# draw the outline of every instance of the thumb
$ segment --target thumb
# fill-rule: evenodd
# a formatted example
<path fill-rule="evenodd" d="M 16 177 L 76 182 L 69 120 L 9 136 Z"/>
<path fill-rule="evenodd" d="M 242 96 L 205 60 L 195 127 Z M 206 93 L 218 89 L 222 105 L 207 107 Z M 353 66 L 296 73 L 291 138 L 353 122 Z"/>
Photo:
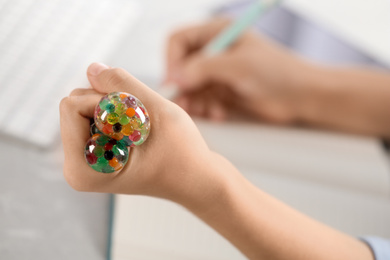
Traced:
<path fill-rule="evenodd" d="M 187 60 L 182 66 L 178 75 L 177 83 L 179 87 L 183 90 L 194 90 L 203 87 L 207 82 L 230 83 L 229 81 L 232 80 L 232 76 L 234 72 L 229 56 L 225 54 L 209 57 L 204 54 L 197 54 L 187 59 Z"/>
<path fill-rule="evenodd" d="M 120 68 L 111 68 L 104 64 L 100 63 L 93 63 L 88 67 L 87 72 L 87 76 L 89 81 L 91 85 L 96 91 L 104 94 L 112 92 L 126 92 L 133 95 L 139 99 L 148 109 L 154 106 L 160 105 L 165 99 L 148 87 L 125 70 Z"/>

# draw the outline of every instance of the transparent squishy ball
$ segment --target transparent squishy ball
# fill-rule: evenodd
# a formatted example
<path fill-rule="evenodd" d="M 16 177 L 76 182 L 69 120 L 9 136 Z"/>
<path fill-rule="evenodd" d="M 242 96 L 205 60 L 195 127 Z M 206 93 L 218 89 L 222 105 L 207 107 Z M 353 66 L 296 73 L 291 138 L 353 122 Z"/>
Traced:
<path fill-rule="evenodd" d="M 143 104 L 136 97 L 124 92 L 113 92 L 103 97 L 95 108 L 94 121 L 95 119 L 95 126 L 104 134 L 118 141 L 123 140 L 129 146 L 133 147 L 142 144 L 148 137 L 150 130 L 150 122 L 149 115 Z"/>
<path fill-rule="evenodd" d="M 95 170 L 99 172 L 106 173 L 111 173 L 116 172 L 121 170 L 126 163 L 128 159 L 129 151 L 127 146 L 122 140 L 118 141 L 109 137 L 105 135 L 98 134 L 94 134 L 88 141 L 85 147 L 84 154 L 86 160 L 89 166 Z"/>

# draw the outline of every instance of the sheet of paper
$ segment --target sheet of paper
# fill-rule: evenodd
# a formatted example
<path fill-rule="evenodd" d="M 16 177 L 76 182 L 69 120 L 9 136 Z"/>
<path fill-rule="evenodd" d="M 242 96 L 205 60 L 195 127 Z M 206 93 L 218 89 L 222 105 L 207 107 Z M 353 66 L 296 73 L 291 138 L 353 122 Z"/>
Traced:
<path fill-rule="evenodd" d="M 210 148 L 225 156 L 255 185 L 301 211 L 327 224 L 353 235 L 374 234 L 390 237 L 390 233 L 383 229 L 383 225 L 390 216 L 390 206 L 387 199 L 390 192 L 390 181 L 388 158 L 377 139 L 315 130 L 276 127 L 256 124 L 234 122 L 217 124 L 197 120 L 196 123 Z M 157 258 L 161 260 L 193 260 L 246 259 L 238 251 L 223 238 L 182 207 L 164 200 L 139 196 L 117 195 L 116 200 L 116 208 L 114 214 L 113 260 L 127 260 L 132 259 L 151 260 Z"/>
<path fill-rule="evenodd" d="M 363 0 L 325 1 L 297 0 L 285 0 L 283 5 L 288 7 L 305 17 L 318 23 L 335 33 L 339 37 L 373 56 L 376 59 L 390 66 L 390 1 L 386 0 L 377 0 L 367 1 Z"/>

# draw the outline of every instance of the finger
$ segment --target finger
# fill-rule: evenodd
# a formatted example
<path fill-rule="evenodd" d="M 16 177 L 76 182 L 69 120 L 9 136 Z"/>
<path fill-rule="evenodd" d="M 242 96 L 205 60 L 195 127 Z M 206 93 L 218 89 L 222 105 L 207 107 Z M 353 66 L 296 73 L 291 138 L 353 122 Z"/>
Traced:
<path fill-rule="evenodd" d="M 226 120 L 227 116 L 226 108 L 221 104 L 223 103 L 216 101 L 218 100 L 214 100 L 214 102 L 210 102 L 209 104 L 208 111 L 208 117 L 212 120 L 217 122 L 221 122 L 225 120 Z"/>
<path fill-rule="evenodd" d="M 98 92 L 90 87 L 91 88 L 77 88 L 71 91 L 72 92 L 68 95 L 71 96 L 78 96 L 92 94 L 98 94 Z"/>
<path fill-rule="evenodd" d="M 203 91 L 204 92 L 203 97 L 203 101 L 205 105 L 204 111 L 204 115 L 203 116 L 213 121 L 222 121 L 225 119 L 226 113 L 223 105 L 223 101 L 219 95 L 215 95 L 216 89 L 217 88 L 221 86 L 215 85 L 210 85 L 207 90 Z"/>
<path fill-rule="evenodd" d="M 178 85 L 182 90 L 187 91 L 192 91 L 200 89 L 206 85 L 212 82 L 217 82 L 223 84 L 227 84 L 231 85 L 236 80 L 236 76 L 237 72 L 236 65 L 233 59 L 229 53 L 223 53 L 223 54 L 211 57 L 208 57 L 202 54 L 198 54 L 194 55 L 186 60 L 186 62 L 182 65 L 180 78 L 178 80 Z"/>
<path fill-rule="evenodd" d="M 185 111 L 188 113 L 189 109 L 189 99 L 188 95 L 184 94 L 181 95 L 175 98 L 174 102 L 178 105 Z"/>
<path fill-rule="evenodd" d="M 169 39 L 167 49 L 167 55 L 166 59 L 167 63 L 167 72 L 166 81 L 173 81 L 175 82 L 179 74 L 178 70 L 181 63 L 185 60 L 188 55 L 197 51 L 201 49 L 220 31 L 226 26 L 229 20 L 221 18 L 208 23 L 200 25 L 189 27 L 178 31 L 172 35 Z"/>
<path fill-rule="evenodd" d="M 90 191 L 98 191 L 108 179 L 113 178 L 109 175 L 97 174 L 94 170 L 89 167 L 85 161 L 83 151 L 89 136 L 90 123 L 89 118 L 93 117 L 94 109 L 96 105 L 103 95 L 98 94 L 93 94 L 95 95 L 73 96 L 67 97 L 62 100 L 60 104 L 60 114 L 61 134 L 63 143 L 65 159 L 64 164 L 64 172 L 65 178 L 72 187 L 77 190 Z"/>
<path fill-rule="evenodd" d="M 192 95 L 189 101 L 189 114 L 193 116 L 202 117 L 205 115 L 206 103 L 205 97 L 201 93 L 197 93 Z"/>

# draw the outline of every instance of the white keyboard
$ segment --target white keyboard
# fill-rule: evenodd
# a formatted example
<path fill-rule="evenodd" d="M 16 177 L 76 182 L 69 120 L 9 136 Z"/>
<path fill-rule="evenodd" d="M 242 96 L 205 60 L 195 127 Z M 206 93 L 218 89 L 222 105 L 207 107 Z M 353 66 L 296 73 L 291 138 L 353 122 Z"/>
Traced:
<path fill-rule="evenodd" d="M 129 33 L 130 28 L 137 21 L 140 9 L 136 2 L 129 0 L 5 0 L 0 0 L 0 131 L 4 133 L 44 147 L 49 146 L 59 135 L 59 117 L 58 106 L 61 98 L 67 95 L 74 88 L 87 86 L 85 72 L 88 65 L 95 61 L 105 62 L 124 34 Z"/>

